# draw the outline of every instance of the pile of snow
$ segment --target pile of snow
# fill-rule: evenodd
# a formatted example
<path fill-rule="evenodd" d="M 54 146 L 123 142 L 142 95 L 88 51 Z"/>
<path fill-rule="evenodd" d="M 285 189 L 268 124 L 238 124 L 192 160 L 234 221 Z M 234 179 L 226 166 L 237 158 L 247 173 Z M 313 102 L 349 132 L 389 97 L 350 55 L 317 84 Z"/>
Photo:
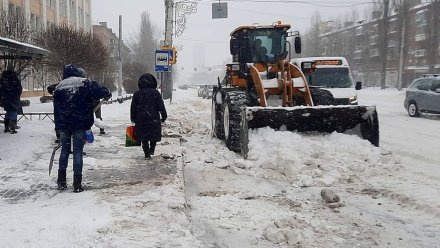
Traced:
<path fill-rule="evenodd" d="M 250 131 L 249 136 L 249 147 L 248 160 L 237 159 L 236 163 L 238 167 L 247 168 L 254 170 L 258 173 L 263 173 L 266 178 L 271 174 L 280 174 L 286 177 L 288 181 L 302 187 L 315 186 L 331 186 L 339 183 L 348 182 L 354 182 L 356 178 L 375 175 L 384 173 L 384 170 L 388 170 L 389 166 L 397 163 L 395 158 L 389 158 L 390 154 L 382 156 L 380 149 L 372 145 L 367 141 L 362 139 L 357 136 L 337 133 L 333 133 L 328 135 L 307 135 L 290 132 L 276 131 L 267 127 Z"/>

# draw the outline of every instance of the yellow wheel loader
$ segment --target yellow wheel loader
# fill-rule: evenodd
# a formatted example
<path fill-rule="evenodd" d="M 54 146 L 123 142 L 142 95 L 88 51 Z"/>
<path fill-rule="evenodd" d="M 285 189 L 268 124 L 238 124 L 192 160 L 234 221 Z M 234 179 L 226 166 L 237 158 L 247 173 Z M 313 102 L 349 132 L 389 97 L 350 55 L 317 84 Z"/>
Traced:
<path fill-rule="evenodd" d="M 284 130 L 311 133 L 321 133 L 346 132 L 356 134 L 369 141 L 375 146 L 379 146 L 379 127 L 377 114 L 375 106 L 333 105 L 334 101 L 333 95 L 324 89 L 309 87 L 305 74 L 311 73 L 315 70 L 316 62 L 312 61 L 305 61 L 299 67 L 290 63 L 291 46 L 288 37 L 293 37 L 295 53 L 301 53 L 301 40 L 298 32 L 290 32 L 290 25 L 277 22 L 272 25 L 262 26 L 240 26 L 231 33 L 230 51 L 234 61 L 226 66 L 226 76 L 222 81 L 218 80 L 218 86 L 214 87 L 212 98 L 212 127 L 214 136 L 225 141 L 226 145 L 230 150 L 241 153 L 246 159 L 248 150 L 248 135 L 249 129 L 255 129 L 269 126 L 276 130 Z"/>

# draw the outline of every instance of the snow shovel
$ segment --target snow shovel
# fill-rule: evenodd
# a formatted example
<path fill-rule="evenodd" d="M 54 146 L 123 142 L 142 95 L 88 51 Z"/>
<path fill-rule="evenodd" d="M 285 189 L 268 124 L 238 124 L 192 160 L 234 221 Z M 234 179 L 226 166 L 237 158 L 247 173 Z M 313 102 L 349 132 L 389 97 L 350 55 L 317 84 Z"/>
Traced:
<path fill-rule="evenodd" d="M 55 154 L 57 150 L 61 148 L 61 144 L 58 144 L 53 150 L 52 152 L 50 161 L 49 166 L 49 176 L 50 176 L 53 165 Z"/>

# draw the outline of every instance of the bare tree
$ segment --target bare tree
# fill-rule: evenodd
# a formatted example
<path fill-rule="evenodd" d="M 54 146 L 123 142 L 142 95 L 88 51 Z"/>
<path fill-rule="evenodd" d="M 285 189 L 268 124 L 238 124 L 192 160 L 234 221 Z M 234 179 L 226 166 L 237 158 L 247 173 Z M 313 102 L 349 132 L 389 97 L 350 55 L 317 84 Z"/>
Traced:
<path fill-rule="evenodd" d="M 320 56 L 322 48 L 321 47 L 321 43 L 319 37 L 321 30 L 321 20 L 320 13 L 321 12 L 317 11 L 312 15 L 311 20 L 311 28 L 304 36 L 304 56 Z"/>
<path fill-rule="evenodd" d="M 158 34 L 159 34 L 157 26 L 151 21 L 150 14 L 147 12 L 143 12 L 141 15 L 141 21 L 139 27 L 139 33 L 132 39 L 131 43 L 131 47 L 134 52 L 134 56 L 135 60 L 143 64 L 147 71 L 152 72 L 154 71 L 155 62 L 154 57 L 155 50 L 158 48 Z"/>
<path fill-rule="evenodd" d="M 403 82 L 403 72 L 406 64 L 406 60 L 404 58 L 404 54 L 408 54 L 408 39 L 409 39 L 407 30 L 408 24 L 408 18 L 409 10 L 411 6 L 409 0 L 393 0 L 392 5 L 397 12 L 398 24 L 397 28 L 399 37 L 398 42 L 399 59 L 398 72 L 397 89 L 400 90 L 404 87 Z"/>
<path fill-rule="evenodd" d="M 102 44 L 100 40 L 95 37 L 90 33 L 67 25 L 62 25 L 60 26 L 50 26 L 44 31 L 38 34 L 35 39 L 38 44 L 51 52 L 45 61 L 47 65 L 48 71 L 60 79 L 61 77 L 63 66 L 67 64 L 74 64 L 83 68 L 84 68 L 90 77 L 101 78 L 109 63 L 109 52 L 106 47 Z"/>
<path fill-rule="evenodd" d="M 20 13 L 0 11 L 0 36 L 18 41 L 27 43 L 31 41 L 32 32 L 24 16 Z M 31 60 L 21 60 L 5 59 L 0 62 L 0 64 L 2 63 L 4 68 L 11 64 L 14 68 L 14 69 L 23 78 L 28 74 L 21 74 L 26 68 L 30 68 L 33 64 Z M 16 55 L 12 52 L 8 52 L 9 55 Z M 4 52 L 3 55 L 7 55 Z"/>
<path fill-rule="evenodd" d="M 386 73 L 388 53 L 388 38 L 389 20 L 390 0 L 380 0 L 382 12 L 382 17 L 380 21 L 379 22 L 379 48 L 381 56 L 380 73 L 380 83 L 381 89 L 385 89 L 386 79 Z"/>
<path fill-rule="evenodd" d="M 431 27 L 428 33 L 428 39 L 427 39 L 429 43 L 427 47 L 428 55 L 429 73 L 435 73 L 435 66 L 438 62 L 439 52 L 439 43 L 440 35 L 438 26 L 440 23 L 440 15 L 439 17 L 440 9 L 440 0 L 425 0 L 432 5 L 429 8 L 429 22 Z"/>

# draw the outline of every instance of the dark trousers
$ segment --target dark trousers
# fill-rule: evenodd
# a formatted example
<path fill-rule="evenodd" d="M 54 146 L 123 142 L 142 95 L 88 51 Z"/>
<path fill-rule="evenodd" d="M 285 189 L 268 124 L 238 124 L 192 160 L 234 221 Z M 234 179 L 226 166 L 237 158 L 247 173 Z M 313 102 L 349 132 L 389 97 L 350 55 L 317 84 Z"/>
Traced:
<path fill-rule="evenodd" d="M 155 154 L 154 153 L 156 145 L 156 141 L 154 141 L 142 140 L 142 147 L 144 152 L 146 156 L 149 155 Z"/>

